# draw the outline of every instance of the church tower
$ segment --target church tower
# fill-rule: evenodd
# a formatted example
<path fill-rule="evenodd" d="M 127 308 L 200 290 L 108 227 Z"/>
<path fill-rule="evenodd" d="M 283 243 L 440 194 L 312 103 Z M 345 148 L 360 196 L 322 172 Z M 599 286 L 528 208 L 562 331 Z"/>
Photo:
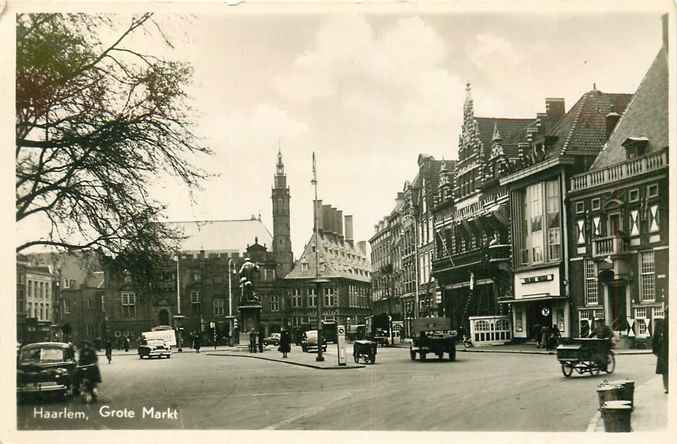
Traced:
<path fill-rule="evenodd" d="M 290 231 L 290 197 L 289 188 L 287 185 L 286 176 L 281 151 L 278 151 L 278 158 L 272 191 L 273 236 L 273 251 L 277 267 L 277 277 L 282 278 L 291 270 L 293 263 L 293 255 L 291 246 Z"/>

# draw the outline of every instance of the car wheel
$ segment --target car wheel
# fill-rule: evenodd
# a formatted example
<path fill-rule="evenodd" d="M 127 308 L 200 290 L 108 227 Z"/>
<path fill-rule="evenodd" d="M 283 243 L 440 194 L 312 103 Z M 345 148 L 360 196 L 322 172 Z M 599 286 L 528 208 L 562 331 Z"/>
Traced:
<path fill-rule="evenodd" d="M 562 363 L 561 365 L 561 369 L 564 376 L 566 377 L 570 377 L 573 371 L 573 366 Z"/>

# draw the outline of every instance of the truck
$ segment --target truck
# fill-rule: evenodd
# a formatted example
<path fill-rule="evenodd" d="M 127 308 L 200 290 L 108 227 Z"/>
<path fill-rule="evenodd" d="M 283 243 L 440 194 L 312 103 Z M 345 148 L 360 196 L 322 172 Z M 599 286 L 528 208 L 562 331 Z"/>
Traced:
<path fill-rule="evenodd" d="M 455 361 L 456 355 L 456 348 L 457 332 L 451 329 L 451 323 L 449 318 L 420 318 L 412 320 L 412 328 L 413 340 L 410 346 L 410 354 L 411 360 L 416 360 L 417 352 L 421 361 L 425 360 L 427 354 L 432 354 L 437 356 L 441 360 L 446 352 L 450 361 Z"/>

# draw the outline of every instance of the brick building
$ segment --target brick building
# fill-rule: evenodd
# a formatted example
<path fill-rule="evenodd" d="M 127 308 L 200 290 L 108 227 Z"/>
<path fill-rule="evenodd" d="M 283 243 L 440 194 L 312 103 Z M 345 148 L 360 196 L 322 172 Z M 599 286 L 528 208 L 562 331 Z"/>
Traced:
<path fill-rule="evenodd" d="M 592 320 L 602 318 L 629 345 L 652 334 L 655 320 L 663 317 L 669 291 L 668 240 L 669 231 L 668 202 L 668 47 L 667 38 L 622 116 L 612 113 L 605 115 L 611 126 L 617 121 L 607 142 L 588 171 L 570 177 L 568 198 L 570 263 L 569 278 L 574 309 L 572 315 L 576 333 L 584 334 L 591 329 Z"/>

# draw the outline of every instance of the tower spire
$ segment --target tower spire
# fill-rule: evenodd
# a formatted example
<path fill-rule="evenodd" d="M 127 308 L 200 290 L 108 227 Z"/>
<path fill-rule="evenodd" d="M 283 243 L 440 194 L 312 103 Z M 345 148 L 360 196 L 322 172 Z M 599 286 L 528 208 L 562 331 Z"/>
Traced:
<path fill-rule="evenodd" d="M 468 117 L 471 118 L 474 116 L 473 101 L 471 91 L 471 85 L 469 81 L 468 83 L 467 81 L 465 91 L 466 89 L 466 95 L 464 105 L 464 117 Z"/>
<path fill-rule="evenodd" d="M 502 139 L 502 138 L 498 128 L 497 122 L 494 122 L 494 126 L 492 140 L 494 142 L 503 140 Z"/>

